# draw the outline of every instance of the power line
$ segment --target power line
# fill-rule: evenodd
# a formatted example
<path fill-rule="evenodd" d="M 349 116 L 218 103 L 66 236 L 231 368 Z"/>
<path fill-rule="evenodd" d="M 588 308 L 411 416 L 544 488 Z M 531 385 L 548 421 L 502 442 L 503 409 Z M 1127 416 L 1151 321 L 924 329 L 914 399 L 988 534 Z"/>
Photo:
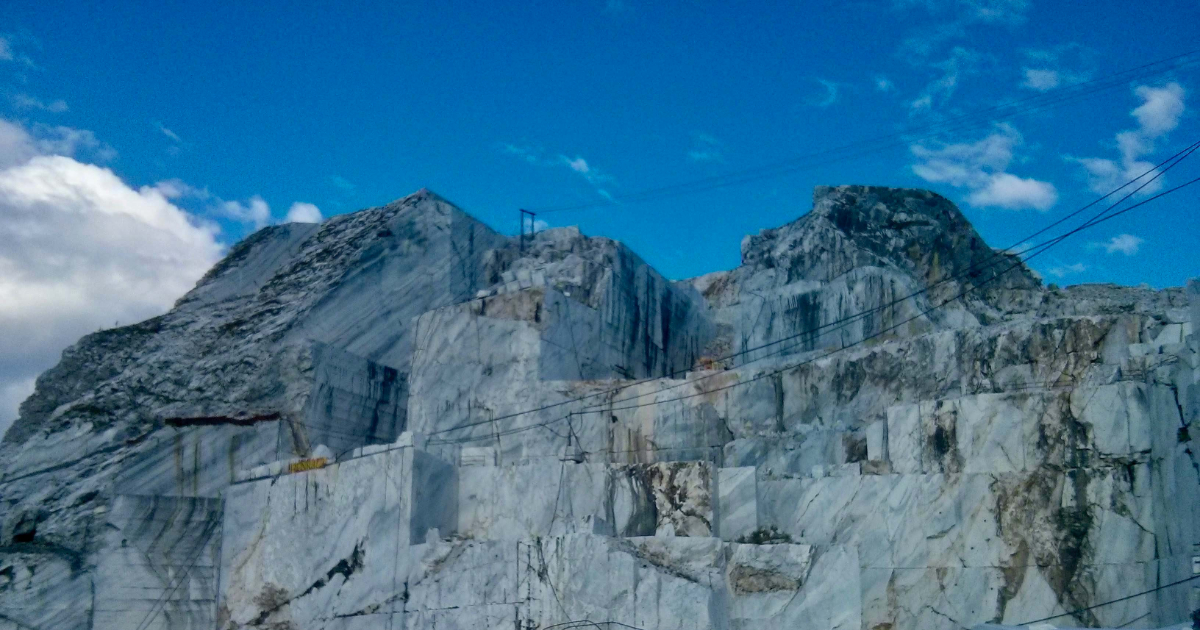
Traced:
<path fill-rule="evenodd" d="M 1091 95 L 1118 87 L 1132 81 L 1187 67 L 1200 50 L 1193 50 L 1085 82 L 970 112 L 933 123 L 906 127 L 902 130 L 836 147 L 729 173 L 657 187 L 613 197 L 619 203 L 635 203 L 736 185 L 862 156 L 887 148 L 907 144 L 913 134 L 924 134 L 920 139 L 930 139 L 936 135 L 969 129 L 1001 120 L 1083 100 Z M 533 208 L 539 214 L 612 206 L 610 201 Z"/>
<path fill-rule="evenodd" d="M 891 331 L 954 301 L 998 278 L 1003 274 L 998 274 L 979 285 L 975 285 L 959 294 L 908 319 L 825 355 L 815 357 L 774 370 L 763 372 L 745 381 L 739 381 L 719 387 L 673 398 L 629 405 L 621 407 L 589 408 L 575 413 L 595 413 L 628 410 L 674 402 L 710 394 L 755 382 L 764 378 L 803 366 L 836 353 L 844 351 L 867 342 Z M 1200 181 L 1200 177 L 1158 194 L 1111 215 L 1098 220 L 1094 219 L 1059 237 L 1043 243 L 1044 247 L 1029 258 L 1039 255 L 1068 236 L 1081 230 L 1103 222 Z M 723 373 L 714 373 L 692 381 L 687 381 L 647 394 L 637 396 L 632 399 L 648 395 L 652 395 L 712 378 Z M 496 435 L 508 435 L 537 428 L 561 421 L 565 418 L 521 427 L 515 427 Z M 431 440 L 430 444 L 464 443 L 492 437 L 488 436 L 460 438 L 456 440 Z M 780 353 L 790 348 L 784 348 Z"/>
<path fill-rule="evenodd" d="M 906 324 L 928 315 L 939 308 L 957 300 L 1001 277 L 1005 274 L 1043 253 L 1066 238 L 1084 229 L 1106 221 L 1172 192 L 1192 184 L 1198 180 L 1194 180 L 1149 198 L 1106 217 L 1104 215 L 1164 174 L 1164 170 L 1083 224 L 1063 234 L 1028 248 L 1018 253 L 1015 257 L 1039 250 L 1023 259 L 1019 259 L 1013 264 L 979 284 L 974 285 L 940 304 L 931 307 L 903 321 L 849 346 L 853 346 L 896 329 Z M 687 381 L 666 387 L 651 393 L 637 395 L 630 398 L 616 400 L 611 403 L 624 402 L 667 391 L 703 380 L 716 377 L 720 372 L 702 377 L 693 381 Z M 1200 148 L 1200 141 L 1189 147 L 1186 153 L 1170 166 L 1174 166 Z M 795 347 L 789 346 L 763 356 L 756 360 L 783 353 Z M 793 339 L 807 335 L 801 333 L 790 337 Z M 634 407 L 617 407 L 610 410 L 628 409 Z"/>
<path fill-rule="evenodd" d="M 1200 575 L 1195 575 L 1190 577 L 1144 591 L 1123 597 L 1067 612 L 1017 624 L 1023 626 L 1027 626 L 1063 617 L 1069 616 L 1073 617 L 1077 614 L 1089 611 L 1098 608 L 1126 601 L 1140 597 L 1162 590 L 1200 579 Z"/>
<path fill-rule="evenodd" d="M 662 401 L 657 401 L 620 407 L 614 407 L 608 408 L 604 411 L 613 411 L 634 409 L 647 406 L 661 404 L 695 397 L 721 391 L 760 379 L 767 375 L 771 375 L 785 371 L 812 362 L 829 355 L 828 354 L 820 357 L 815 357 L 795 365 L 790 366 L 777 370 L 769 372 L 765 372 L 747 381 L 741 381 L 714 389 L 678 397 Z M 939 308 L 959 299 L 971 292 L 994 280 L 998 275 L 990 279 L 979 285 L 974 285 L 970 288 L 947 300 L 899 323 L 884 329 L 859 341 L 835 350 L 834 352 L 839 352 L 861 344 L 887 333 L 928 314 Z M 1118 213 L 1105 218 L 1090 225 L 1086 224 L 1080 227 L 1089 227 L 1115 217 L 1124 212 L 1133 209 L 1160 197 L 1200 181 L 1199 177 L 1184 184 L 1166 191 L 1128 208 Z M 1041 250 L 1030 256 L 1027 260 L 1037 256 L 1049 249 L 1049 245 Z M 1062 240 L 1063 236 L 1050 242 L 1051 246 Z M 586 413 L 600 410 L 595 409 L 581 411 L 580 413 Z M 656 394 L 671 388 L 666 388 L 657 392 L 652 392 Z M 710 377 L 706 376 L 696 380 L 698 381 Z M 636 399 L 649 394 L 633 397 Z M 1008 269 L 1015 268 L 1016 264 Z M 1067 233 L 1069 235 L 1075 231 Z"/>
<path fill-rule="evenodd" d="M 1096 217 L 1077 228 L 1059 237 L 1053 238 L 1018 252 L 1017 256 L 1039 248 L 1048 249 L 1067 237 L 1086 227 L 1091 227 L 1093 221 L 1126 200 L 1133 194 L 1143 189 L 1168 170 L 1172 168 L 1200 147 L 1200 142 L 1196 142 L 1163 161 L 1163 162 L 1105 195 L 1015 243 L 1023 243 L 1065 221 L 1145 177 L 1156 170 L 1160 172 L 1127 195 L 1107 208 Z M 583 396 L 544 405 L 534 408 L 502 415 L 486 420 L 468 422 L 430 432 L 430 436 L 492 423 L 498 421 L 548 410 L 616 392 L 641 383 L 627 384 Z M 828 327 L 834 327 L 839 324 L 845 324 L 870 313 L 889 308 L 901 302 L 926 292 L 944 282 L 948 282 L 951 278 L 937 282 L 933 285 L 887 304 L 865 311 L 777 340 L 730 355 L 724 358 L 729 358 L 775 345 L 790 340 L 809 335 Z M 941 304 L 944 305 L 998 278 L 1023 262 L 1019 261 L 991 278 L 954 298 Z M 688 381 L 656 391 L 654 394 L 718 376 L 724 372 L 718 372 L 692 381 Z M 1122 214 L 1127 211 L 1145 204 L 1169 193 L 1178 190 L 1180 186 L 1133 205 L 1116 214 Z M 1002 259 L 1010 259 L 1016 256 L 1008 254 L 998 253 L 984 261 L 998 261 Z M 743 364 L 744 365 L 793 349 L 790 346 L 763 356 Z M 978 274 L 969 269 L 957 277 L 963 277 Z M 451 443 L 457 440 L 445 440 L 433 443 Z M 900 326 L 915 319 L 915 317 L 900 323 Z M 899 326 L 894 326 L 882 332 L 893 330 Z M 989 268 L 996 265 L 988 264 L 983 269 Z M 1039 251 L 1027 260 L 1043 252 Z M 929 308 L 923 315 L 934 310 Z"/>

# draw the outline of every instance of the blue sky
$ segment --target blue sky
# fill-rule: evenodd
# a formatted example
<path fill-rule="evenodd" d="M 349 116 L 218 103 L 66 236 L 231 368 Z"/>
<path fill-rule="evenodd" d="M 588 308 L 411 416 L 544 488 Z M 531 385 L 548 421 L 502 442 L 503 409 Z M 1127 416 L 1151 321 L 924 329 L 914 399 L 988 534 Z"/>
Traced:
<path fill-rule="evenodd" d="M 1097 196 L 1093 191 L 1200 138 L 1195 103 L 1200 82 L 1196 64 L 1118 86 L 1077 104 L 931 138 L 911 137 L 870 155 L 720 189 L 640 203 L 613 202 L 640 190 L 752 168 L 1064 88 L 1196 48 L 1200 9 L 1196 2 L 1043 2 L 1020 0 L 908 0 L 832 3 L 666 3 L 650 1 L 367 3 L 319 6 L 305 3 L 70 2 L 7 0 L 0 9 L 0 172 L 1 261 L 12 269 L 0 321 L 11 340 L 53 313 L 76 313 L 39 342 L 0 350 L 31 359 L 0 361 L 0 380 L 27 394 L 34 374 L 83 331 L 160 312 L 227 246 L 264 224 L 291 218 L 310 220 L 381 204 L 428 186 L 501 231 L 515 232 L 518 208 L 598 203 L 593 209 L 544 215 L 551 225 L 579 224 L 585 233 L 621 239 L 671 278 L 736 267 L 741 236 L 793 220 L 809 210 L 813 185 L 852 183 L 930 188 L 956 201 L 992 246 L 1004 246 Z M 1178 285 L 1200 271 L 1198 191 L 1190 188 L 1067 242 L 1033 263 L 1048 281 Z M 104 216 L 140 225 L 173 226 L 125 243 Z M 29 238 L 80 218 L 90 227 L 53 239 Z M 1200 157 L 1165 177 L 1168 186 L 1200 175 Z M 6 401 L 0 384 L 0 422 Z"/>

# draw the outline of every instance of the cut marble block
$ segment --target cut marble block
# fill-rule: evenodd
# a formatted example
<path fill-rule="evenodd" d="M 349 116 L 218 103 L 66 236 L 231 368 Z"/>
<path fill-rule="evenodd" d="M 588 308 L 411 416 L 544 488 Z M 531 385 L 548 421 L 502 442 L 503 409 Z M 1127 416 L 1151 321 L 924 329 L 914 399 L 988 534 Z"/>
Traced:
<path fill-rule="evenodd" d="M 1135 564 L 1155 559 L 1150 467 L 1138 464 L 1131 469 L 1113 468 L 1088 472 L 927 475 L 878 475 L 760 480 L 758 484 L 760 526 L 775 526 L 798 542 L 821 545 L 842 544 L 856 546 L 863 568 L 901 568 L 1010 567 L 1024 547 L 1044 554 L 1043 563 Z M 1080 546 L 1060 534 L 1063 522 L 1078 523 L 1075 535 L 1086 536 L 1087 544 Z"/>
<path fill-rule="evenodd" d="M 1003 394 L 983 394 L 889 407 L 887 414 L 888 455 L 895 473 L 992 473 L 1031 472 L 1046 464 L 1058 467 L 1088 467 L 1094 457 L 1121 457 L 1144 462 L 1151 449 L 1151 428 L 1148 387 L 1142 383 L 1124 382 L 1098 385 L 1083 385 L 1067 390 L 1041 390 Z"/>
<path fill-rule="evenodd" d="M 868 457 L 868 461 L 888 461 L 887 448 L 887 425 L 886 421 L 881 421 L 870 424 L 866 430 Z"/>
<path fill-rule="evenodd" d="M 490 467 L 468 467 L 459 469 L 458 535 L 475 539 L 512 539 L 573 533 L 596 533 L 624 537 L 657 535 L 670 536 L 708 536 L 712 534 L 714 507 L 711 466 L 703 461 L 636 465 L 588 464 L 569 461 L 539 460 L 521 465 Z"/>
<path fill-rule="evenodd" d="M 1079 421 L 1091 427 L 1090 435 L 1096 450 L 1099 454 L 1111 456 L 1131 456 L 1151 450 L 1151 431 L 1152 423 L 1149 416 L 1147 387 L 1143 384 L 1126 382 L 1094 387 L 1079 387 L 1074 390 L 1071 397 L 1071 411 Z"/>
<path fill-rule="evenodd" d="M 725 574 L 730 596 L 730 628 L 746 629 L 765 628 L 827 628 L 841 630 L 858 630 L 861 626 L 861 599 L 859 593 L 857 558 L 853 551 L 844 547 L 833 547 L 822 552 L 811 546 L 794 544 L 764 545 L 730 544 L 726 546 L 728 559 Z"/>
<path fill-rule="evenodd" d="M 367 627 L 452 628 L 541 627 L 584 619 L 666 630 L 778 628 L 810 627 L 855 630 L 861 625 L 861 606 L 854 551 L 841 547 L 822 550 L 806 545 L 735 545 L 712 538 L 647 537 L 617 538 L 587 534 L 508 541 L 439 541 L 384 550 L 369 544 L 358 546 L 350 558 L 299 594 L 268 586 L 241 608 L 230 609 L 228 628 L 260 627 L 263 623 L 320 630 Z M 345 625 L 358 616 L 372 620 L 368 625 Z M 238 585 L 222 586 L 231 601 Z"/>
<path fill-rule="evenodd" d="M 312 353 L 313 371 L 313 389 L 309 397 L 302 422 L 292 428 L 308 445 L 327 444 L 338 454 L 359 446 L 393 442 L 400 432 L 406 429 L 406 411 L 408 400 L 407 364 L 403 364 L 404 370 L 370 360 L 324 343 L 313 343 Z"/>
<path fill-rule="evenodd" d="M 921 422 L 921 404 L 906 404 L 887 408 L 887 418 L 888 454 L 893 470 L 898 473 L 922 473 L 922 454 L 924 447 L 923 430 Z"/>
<path fill-rule="evenodd" d="M 194 630 L 213 628 L 217 623 L 217 578 L 221 541 L 222 501 L 218 499 L 179 497 L 118 496 L 106 515 L 105 544 L 96 569 L 94 625 L 95 629 L 120 630 L 135 627 L 169 630 L 177 629 Z"/>
<path fill-rule="evenodd" d="M 480 540 L 516 540 L 541 535 L 559 535 L 569 533 L 612 533 L 625 531 L 627 524 L 609 523 L 611 501 L 608 490 L 615 483 L 608 465 L 540 460 L 526 465 L 491 467 L 478 466 L 459 468 L 458 532 L 463 537 Z"/>
<path fill-rule="evenodd" d="M 711 536 L 715 525 L 714 510 L 714 467 L 707 462 L 666 462 L 653 464 L 638 464 L 627 467 L 631 496 L 636 496 L 640 492 L 648 494 L 653 501 L 656 515 L 655 536 Z"/>
<path fill-rule="evenodd" d="M 718 468 L 718 502 L 717 506 L 718 516 L 717 534 L 724 540 L 731 541 L 747 536 L 758 529 L 757 483 L 756 468 L 752 467 Z"/>
<path fill-rule="evenodd" d="M 230 486 L 226 495 L 220 583 L 222 587 L 221 615 L 235 625 L 248 624 L 262 612 L 262 602 L 275 602 L 284 613 L 306 620 L 339 614 L 344 606 L 384 606 L 387 599 L 374 600 L 370 585 L 349 578 L 359 572 L 380 572 L 393 567 L 410 544 L 424 542 L 429 531 L 452 536 L 457 522 L 457 478 L 454 467 L 413 448 L 396 448 L 379 454 L 344 461 L 316 470 Z M 298 627 L 315 627 L 303 622 Z"/>

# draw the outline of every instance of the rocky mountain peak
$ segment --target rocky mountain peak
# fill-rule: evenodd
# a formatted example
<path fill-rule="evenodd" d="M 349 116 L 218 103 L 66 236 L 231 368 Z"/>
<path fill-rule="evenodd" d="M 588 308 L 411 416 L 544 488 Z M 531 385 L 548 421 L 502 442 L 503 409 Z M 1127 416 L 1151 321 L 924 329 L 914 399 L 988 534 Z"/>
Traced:
<path fill-rule="evenodd" d="M 743 264 L 752 267 L 773 267 L 786 271 L 786 281 L 809 280 L 829 281 L 857 267 L 891 267 L 904 271 L 926 286 L 951 277 L 978 277 L 981 269 L 1010 266 L 997 264 L 997 253 L 989 247 L 958 208 L 944 197 L 926 190 L 849 185 L 836 187 L 820 186 L 814 190 L 812 211 L 794 222 L 744 238 L 742 248 Z M 1015 267 L 1002 283 L 1011 288 L 1035 288 L 1040 284 L 1024 265 L 1014 260 Z"/>

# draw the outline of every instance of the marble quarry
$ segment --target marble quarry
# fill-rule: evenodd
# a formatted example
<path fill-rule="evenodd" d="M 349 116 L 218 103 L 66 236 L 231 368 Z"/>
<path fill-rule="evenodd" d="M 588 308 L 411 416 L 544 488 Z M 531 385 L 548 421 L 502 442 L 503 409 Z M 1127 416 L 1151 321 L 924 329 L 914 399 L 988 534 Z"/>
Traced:
<path fill-rule="evenodd" d="M 939 630 L 1016 627 L 1048 618 L 1057 627 L 1152 628 L 1187 622 L 1200 603 L 1192 558 L 1200 553 L 1200 335 L 1200 281 L 1164 290 L 1107 285 L 1047 286 L 1018 259 L 988 246 L 951 202 L 927 191 L 846 186 L 816 188 L 811 213 L 742 240 L 742 266 L 684 281 L 669 281 L 621 243 L 555 227 L 522 241 L 501 235 L 430 191 L 316 224 L 266 227 L 239 244 L 164 316 L 83 337 L 42 377 L 0 445 L 0 629 L 224 630 L 507 629 L 695 630 L 700 629 Z"/>

